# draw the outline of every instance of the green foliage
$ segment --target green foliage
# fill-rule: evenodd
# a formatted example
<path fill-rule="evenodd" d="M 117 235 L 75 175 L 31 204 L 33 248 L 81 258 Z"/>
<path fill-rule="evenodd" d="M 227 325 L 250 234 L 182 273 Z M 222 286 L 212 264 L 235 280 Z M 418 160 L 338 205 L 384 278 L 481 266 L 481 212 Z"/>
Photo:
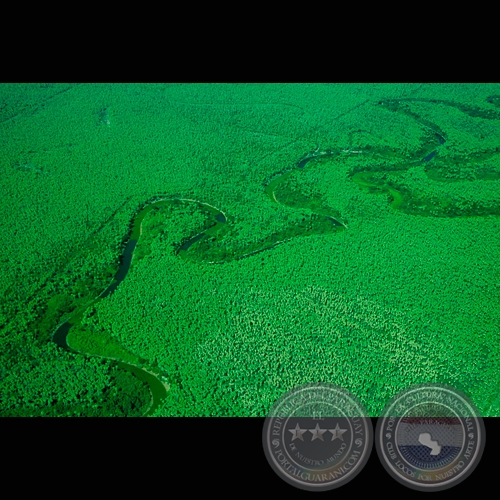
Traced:
<path fill-rule="evenodd" d="M 141 416 L 150 404 L 149 388 L 136 377 L 112 365 L 108 361 L 65 353 L 51 343 L 43 348 L 32 347 L 28 349 L 19 348 L 16 353 L 16 358 L 2 368 L 2 401 L 0 416 Z"/>
<path fill-rule="evenodd" d="M 97 332 L 85 328 L 85 323 L 82 325 L 76 325 L 70 329 L 67 338 L 67 343 L 70 348 L 81 353 L 100 356 L 107 358 L 122 360 L 132 364 L 139 364 L 141 358 L 132 354 L 126 350 L 110 336 L 108 332 Z"/>
<path fill-rule="evenodd" d="M 0 142 L 2 146 L 0 188 L 7 202 L 0 207 L 5 237 L 2 259 L 0 317 L 2 415 L 256 415 L 263 415 L 283 392 L 302 382 L 329 381 L 353 391 L 375 416 L 393 394 L 415 382 L 443 382 L 464 389 L 486 415 L 499 415 L 498 278 L 499 144 L 498 85 L 429 84 L 401 85 L 305 84 L 1 85 L 0 90 Z M 113 294 L 93 302 L 114 278 L 126 240 L 132 235 L 139 237 L 131 269 Z M 69 333 L 70 344 L 87 356 L 58 349 L 49 339 L 59 323 L 77 315 L 78 321 Z M 333 153 L 297 169 L 297 162 L 319 145 Z M 206 235 L 184 251 L 180 247 L 201 232 Z M 138 366 L 118 365 L 97 356 L 116 358 Z M 141 212 L 145 202 L 167 199 Z M 347 224 L 335 227 L 327 214 Z M 214 220 L 221 211 L 227 217 L 224 223 Z M 438 152 L 430 161 L 421 160 L 434 150 Z"/>

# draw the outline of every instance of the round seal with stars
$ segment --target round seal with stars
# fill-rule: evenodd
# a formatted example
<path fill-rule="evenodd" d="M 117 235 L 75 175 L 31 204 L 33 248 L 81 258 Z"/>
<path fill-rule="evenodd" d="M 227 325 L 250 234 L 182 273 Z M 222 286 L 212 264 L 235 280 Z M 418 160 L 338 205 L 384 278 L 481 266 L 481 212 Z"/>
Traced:
<path fill-rule="evenodd" d="M 412 489 L 423 491 L 441 491 L 456 485 L 468 477 L 477 465 L 482 454 L 485 441 L 485 427 L 477 409 L 466 395 L 454 388 L 443 384 L 418 384 L 410 387 L 393 397 L 384 409 L 377 425 L 375 442 L 378 456 L 388 473 L 400 483 Z"/>
<path fill-rule="evenodd" d="M 297 488 L 313 491 L 321 491 L 330 490 L 341 486 L 352 480 L 362 469 L 368 460 L 373 445 L 373 430 L 370 418 L 365 408 L 357 398 L 345 389 L 326 383 L 313 383 L 296 387 L 279 398 L 272 407 L 265 420 L 263 431 L 263 446 L 268 462 L 281 478 Z"/>

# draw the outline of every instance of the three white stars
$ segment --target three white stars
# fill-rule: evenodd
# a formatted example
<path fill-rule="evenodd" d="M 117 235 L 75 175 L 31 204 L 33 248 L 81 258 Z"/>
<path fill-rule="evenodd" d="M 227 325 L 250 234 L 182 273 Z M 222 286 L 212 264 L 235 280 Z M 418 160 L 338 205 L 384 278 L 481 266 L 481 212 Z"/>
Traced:
<path fill-rule="evenodd" d="M 313 434 L 311 441 L 318 439 L 324 441 L 323 436 L 324 433 L 327 432 L 327 429 L 321 429 L 317 423 L 315 429 L 301 429 L 297 422 L 295 429 L 288 429 L 288 431 L 292 433 L 292 441 L 298 438 L 304 442 L 303 435 L 307 430 Z M 332 433 L 332 437 L 331 442 L 338 438 L 343 441 L 342 435 L 348 430 L 346 429 L 340 429 L 338 422 L 334 429 L 328 429 L 329 432 Z"/>

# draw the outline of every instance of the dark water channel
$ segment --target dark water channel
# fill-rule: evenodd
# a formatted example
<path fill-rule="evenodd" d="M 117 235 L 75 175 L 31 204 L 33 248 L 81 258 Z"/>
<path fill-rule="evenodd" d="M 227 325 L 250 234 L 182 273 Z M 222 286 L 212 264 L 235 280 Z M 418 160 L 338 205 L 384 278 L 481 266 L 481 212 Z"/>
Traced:
<path fill-rule="evenodd" d="M 148 383 L 153 397 L 152 403 L 146 415 L 151 414 L 159 405 L 162 399 L 166 397 L 167 391 L 165 387 L 159 379 L 153 374 L 137 366 L 122 362 L 118 362 L 118 366 L 134 374 L 141 380 Z M 112 294 L 124 280 L 129 272 L 132 260 L 138 239 L 134 238 L 130 238 L 127 243 L 120 258 L 120 263 L 117 271 L 112 281 L 107 287 L 94 301 L 95 302 Z M 75 314 L 57 328 L 53 335 L 52 340 L 60 347 L 71 352 L 78 353 L 67 344 L 67 337 L 71 327 L 81 319 L 78 313 Z M 134 228 L 131 234 L 135 236 L 139 234 L 136 225 L 141 222 L 147 212 L 151 210 L 152 206 L 165 204 L 165 199 L 158 202 L 148 204 L 135 216 L 133 226 Z M 204 237 L 205 233 L 201 233 L 187 241 L 182 245 L 181 249 L 186 250 L 193 244 Z M 216 213 L 215 220 L 220 223 L 226 223 L 226 217 L 221 213 Z"/>
<path fill-rule="evenodd" d="M 119 267 L 112 282 L 108 286 L 95 300 L 104 298 L 112 294 L 126 277 L 129 272 L 135 248 L 138 242 L 139 234 L 139 229 L 135 226 L 140 225 L 146 213 L 155 205 L 160 205 L 165 204 L 165 200 L 148 204 L 134 217 L 134 229 L 131 235 L 135 238 L 130 238 L 125 247 L 121 257 Z M 147 412 L 149 413 L 160 404 L 162 398 L 166 397 L 166 390 L 161 382 L 155 376 L 139 367 L 125 363 L 119 361 L 119 366 L 137 375 L 141 380 L 146 381 L 149 385 L 153 395 L 153 399 L 152 408 Z M 69 351 L 76 352 L 69 347 L 67 343 L 67 336 L 72 326 L 79 320 L 75 316 L 70 318 L 56 329 L 52 340 L 59 346 Z M 204 237 L 207 233 L 203 232 L 184 242 L 179 249 L 186 251 L 195 243 Z M 301 160 L 295 168 L 303 169 L 308 162 L 322 156 L 334 154 L 330 152 L 308 157 Z M 225 215 L 220 212 L 215 215 L 215 221 L 219 223 L 227 223 Z M 439 152 L 435 150 L 422 159 L 422 161 L 429 162 Z M 283 174 L 272 183 L 274 185 L 285 178 L 290 172 Z M 446 141 L 441 135 L 436 133 L 436 137 L 441 145 Z M 334 225 L 343 225 L 333 217 L 328 216 L 332 221 Z M 275 246 L 274 244 L 269 247 L 252 252 L 254 254 L 261 252 Z M 104 115 L 106 109 L 101 111 L 101 119 Z M 270 188 L 271 184 L 266 187 Z"/>

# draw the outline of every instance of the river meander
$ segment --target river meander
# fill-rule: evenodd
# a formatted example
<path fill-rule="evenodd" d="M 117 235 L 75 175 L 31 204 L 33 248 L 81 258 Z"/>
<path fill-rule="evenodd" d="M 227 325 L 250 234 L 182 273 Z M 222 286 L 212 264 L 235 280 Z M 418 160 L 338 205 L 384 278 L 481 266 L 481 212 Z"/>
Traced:
<path fill-rule="evenodd" d="M 68 319 L 58 326 L 53 335 L 53 341 L 59 346 L 74 353 L 94 355 L 98 355 L 94 353 L 87 353 L 74 349 L 68 341 L 68 335 L 72 327 L 79 325 L 83 317 L 84 312 L 91 306 L 112 294 L 126 277 L 132 265 L 137 244 L 142 236 L 142 222 L 149 212 L 156 208 L 180 202 L 191 202 L 199 204 L 213 216 L 214 225 L 206 230 L 184 241 L 176 253 L 185 259 L 189 250 L 194 244 L 210 235 L 216 235 L 220 226 L 228 224 L 226 216 L 220 209 L 196 200 L 180 198 L 159 199 L 145 204 L 134 217 L 131 224 L 132 229 L 120 259 L 119 267 L 112 281 L 99 295 L 83 308 L 77 309 Z M 115 358 L 107 358 L 118 361 L 118 366 L 134 374 L 141 380 L 148 383 L 152 396 L 152 401 L 145 415 L 151 415 L 161 403 L 168 393 L 168 385 L 162 377 L 137 365 L 123 362 Z M 272 244 L 237 257 L 239 259 L 270 249 L 284 241 L 279 241 Z M 317 155 L 311 155 L 301 160 L 295 168 L 302 169 L 310 161 L 326 153 L 321 153 Z M 274 189 L 287 178 L 290 171 L 280 175 L 273 180 L 271 187 Z M 333 222 L 332 226 L 341 226 L 342 223 L 330 217 Z"/>
<path fill-rule="evenodd" d="M 69 318 L 57 327 L 53 335 L 53 341 L 61 347 L 75 353 L 90 355 L 99 355 L 95 353 L 85 353 L 72 348 L 68 343 L 68 335 L 72 327 L 80 324 L 84 313 L 90 306 L 112 294 L 126 277 L 132 265 L 137 244 L 142 236 L 142 222 L 151 210 L 174 203 L 183 202 L 197 203 L 210 213 L 214 223 L 211 227 L 185 240 L 176 251 L 179 256 L 186 258 L 190 255 L 190 250 L 199 242 L 210 237 L 218 238 L 221 227 L 229 224 L 226 214 L 217 208 L 197 200 L 182 198 L 161 198 L 146 203 L 136 214 L 131 223 L 132 228 L 120 259 L 119 267 L 111 283 L 95 298 L 83 308 L 76 309 Z M 288 201 L 278 199 L 276 193 L 279 187 L 294 173 L 305 168 L 308 163 L 320 157 L 362 153 L 373 154 L 380 156 L 393 155 L 387 148 L 351 149 L 319 151 L 319 148 L 304 157 L 294 166 L 277 174 L 268 181 L 264 188 L 267 196 L 274 203 L 281 203 L 286 205 Z M 151 403 L 145 414 L 151 416 L 168 394 L 168 385 L 163 377 L 135 364 L 126 363 L 116 358 L 101 356 L 117 361 L 120 367 L 134 374 L 140 379 L 148 384 L 152 395 Z M 387 100 L 378 103 L 392 110 L 408 114 L 433 131 L 435 140 L 429 146 L 422 157 L 408 160 L 408 164 L 417 161 L 428 163 L 438 154 L 439 149 L 446 141 L 444 132 L 434 124 L 419 118 L 413 113 L 400 107 L 400 102 L 405 101 Z M 381 185 L 372 179 L 372 171 L 359 171 L 352 174 L 351 179 L 363 188 L 367 188 L 374 192 L 386 192 L 390 195 L 392 208 L 398 208 L 402 201 L 402 194 L 392 187 Z M 347 227 L 341 219 L 333 216 L 327 209 L 310 210 L 318 216 L 329 221 L 332 233 Z M 254 248 L 248 253 L 243 252 L 233 258 L 241 259 L 272 248 L 292 238 L 284 238 L 283 240 L 265 244 L 260 248 Z M 494 119 L 499 116 L 486 111 L 485 118 Z M 497 107 L 500 97 L 492 96 L 492 101 Z M 477 112 L 461 106 L 464 112 Z M 295 208 L 309 208 L 306 206 L 291 206 Z M 297 236 L 301 232 L 297 232 L 292 237 Z M 416 99 L 407 99 L 408 102 Z"/>

